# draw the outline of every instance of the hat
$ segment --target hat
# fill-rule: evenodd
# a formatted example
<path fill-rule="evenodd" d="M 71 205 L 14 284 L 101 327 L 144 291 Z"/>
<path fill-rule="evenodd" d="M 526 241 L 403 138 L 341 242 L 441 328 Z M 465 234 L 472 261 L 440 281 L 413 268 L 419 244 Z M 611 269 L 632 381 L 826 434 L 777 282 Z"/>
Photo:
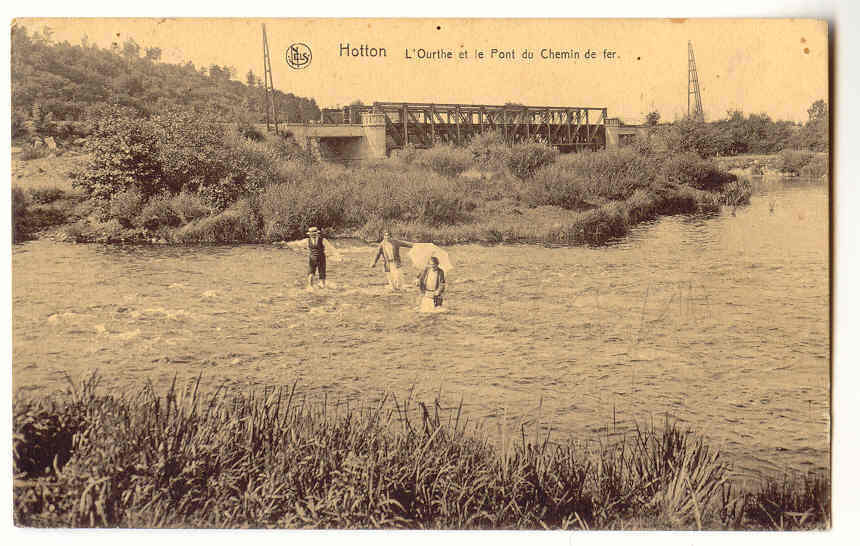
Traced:
<path fill-rule="evenodd" d="M 318 233 L 321 231 L 316 227 L 310 227 L 307 232 L 308 235 Z"/>

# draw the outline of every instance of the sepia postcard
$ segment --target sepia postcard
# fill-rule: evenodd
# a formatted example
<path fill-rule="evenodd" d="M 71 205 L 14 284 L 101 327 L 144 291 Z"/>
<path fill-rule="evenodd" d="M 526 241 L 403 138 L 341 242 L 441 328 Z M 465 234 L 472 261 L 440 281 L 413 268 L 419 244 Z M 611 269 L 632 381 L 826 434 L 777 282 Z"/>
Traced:
<path fill-rule="evenodd" d="M 26 528 L 441 530 L 809 531 L 831 529 L 831 124 L 828 22 L 810 19 L 19 19 L 11 21 L 12 504 L 14 525 Z"/>

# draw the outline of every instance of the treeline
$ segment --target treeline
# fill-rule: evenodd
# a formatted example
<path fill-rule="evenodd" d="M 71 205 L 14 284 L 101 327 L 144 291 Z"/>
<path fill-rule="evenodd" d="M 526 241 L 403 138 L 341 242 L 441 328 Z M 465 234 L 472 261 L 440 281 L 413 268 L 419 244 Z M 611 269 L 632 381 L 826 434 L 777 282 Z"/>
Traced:
<path fill-rule="evenodd" d="M 251 71 L 243 75 L 243 81 L 236 81 L 236 68 L 214 64 L 207 67 L 197 67 L 190 61 L 183 64 L 160 63 L 162 52 L 158 47 L 142 48 L 132 37 L 108 49 L 100 48 L 83 37 L 80 44 L 74 45 L 66 41 L 55 43 L 49 28 L 31 33 L 21 25 L 13 24 L 11 31 L 11 81 L 12 137 L 18 137 L 30 133 L 52 136 L 53 132 L 63 133 L 53 121 L 87 121 L 94 118 L 93 110 L 112 104 L 131 108 L 143 117 L 179 108 L 224 121 L 260 122 L 265 120 L 265 96 L 260 77 Z M 276 91 L 276 103 L 281 121 L 299 122 L 320 119 L 320 110 L 314 100 Z"/>
<path fill-rule="evenodd" d="M 826 152 L 829 146 L 829 119 L 828 104 L 822 99 L 813 103 L 808 110 L 808 121 L 804 124 L 787 121 L 774 121 L 765 113 L 745 115 L 739 110 L 729 111 L 725 119 L 705 123 L 686 118 L 669 124 L 656 125 L 659 114 L 652 125 L 651 133 L 665 149 L 677 152 L 695 152 L 704 157 L 729 156 L 744 154 L 774 154 L 786 150 L 798 150 L 816 152 Z M 649 121 L 653 119 L 649 113 Z"/>

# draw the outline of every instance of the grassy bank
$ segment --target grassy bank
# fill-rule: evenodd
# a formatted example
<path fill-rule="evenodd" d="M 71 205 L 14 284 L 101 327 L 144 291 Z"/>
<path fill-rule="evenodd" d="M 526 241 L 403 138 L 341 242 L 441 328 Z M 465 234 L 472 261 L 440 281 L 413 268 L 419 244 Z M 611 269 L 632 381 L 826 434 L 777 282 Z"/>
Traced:
<path fill-rule="evenodd" d="M 354 407 L 322 401 L 313 404 L 295 395 L 295 385 L 252 394 L 198 393 L 195 383 L 156 394 L 149 386 L 135 393 L 111 394 L 101 391 L 94 376 L 63 395 L 31 399 L 17 397 L 13 405 L 14 517 L 17 525 L 53 527 L 199 527 L 525 529 L 557 528 L 580 529 L 804 529 L 829 527 L 830 481 L 816 476 L 769 481 L 756 491 L 743 491 L 732 485 L 730 465 L 700 437 L 671 425 L 637 431 L 618 443 L 555 443 L 522 429 L 514 436 L 492 437 L 459 410 L 440 418 L 440 406 L 391 396 L 377 403 Z"/>
<path fill-rule="evenodd" d="M 348 167 L 316 161 L 289 140 L 210 123 L 179 113 L 144 120 L 127 118 L 119 111 L 99 122 L 88 140 L 88 160 L 72 172 L 73 186 L 87 198 L 65 216 L 69 224 L 60 237 L 77 242 L 110 242 L 221 243 L 273 241 L 300 238 L 310 225 L 322 226 L 330 234 L 377 240 L 384 229 L 393 229 L 402 237 L 445 244 L 469 241 L 546 242 L 568 244 L 595 244 L 626 234 L 632 225 L 661 215 L 713 211 L 724 205 L 738 206 L 748 201 L 750 186 L 694 153 L 662 154 L 643 148 L 560 155 L 553 148 L 532 141 L 509 146 L 493 133 L 478 136 L 466 147 L 438 146 L 427 150 L 405 149 L 393 157 Z"/>

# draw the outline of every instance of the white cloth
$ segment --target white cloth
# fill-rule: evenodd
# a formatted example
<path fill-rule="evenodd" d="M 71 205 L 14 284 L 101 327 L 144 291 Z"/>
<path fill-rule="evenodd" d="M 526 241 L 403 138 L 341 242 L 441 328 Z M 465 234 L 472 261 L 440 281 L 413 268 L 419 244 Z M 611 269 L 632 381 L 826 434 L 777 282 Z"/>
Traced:
<path fill-rule="evenodd" d="M 387 275 L 390 287 L 398 291 L 402 286 L 402 274 L 400 269 L 391 261 Z"/>
<path fill-rule="evenodd" d="M 444 304 L 438 307 L 434 306 L 434 299 L 432 295 L 423 295 L 420 299 L 418 310 L 419 312 L 428 313 L 435 313 L 444 312 L 445 308 Z"/>
<path fill-rule="evenodd" d="M 383 253 L 386 259 L 390 263 L 394 263 L 394 246 L 390 241 L 384 240 L 382 243 L 382 247 Z"/>
<path fill-rule="evenodd" d="M 438 272 L 432 269 L 430 269 L 427 274 L 425 281 L 425 286 L 427 291 L 430 292 L 435 291 L 438 287 Z"/>

